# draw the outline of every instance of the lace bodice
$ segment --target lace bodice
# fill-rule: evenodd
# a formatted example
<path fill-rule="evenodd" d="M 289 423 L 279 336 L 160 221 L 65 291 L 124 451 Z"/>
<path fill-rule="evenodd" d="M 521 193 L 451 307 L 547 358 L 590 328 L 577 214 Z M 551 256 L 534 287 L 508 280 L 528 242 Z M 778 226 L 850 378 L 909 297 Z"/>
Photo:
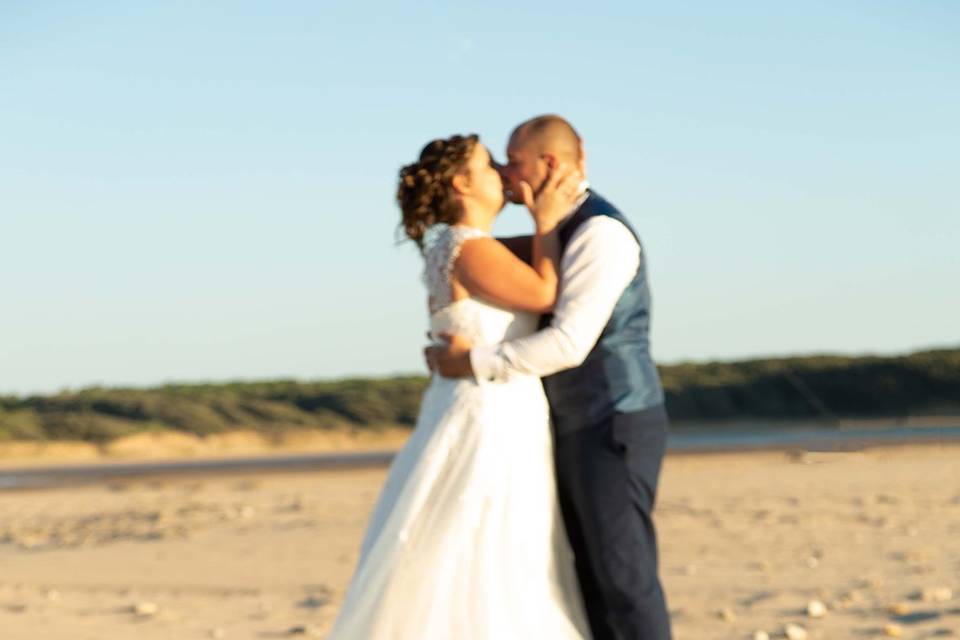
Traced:
<path fill-rule="evenodd" d="M 480 229 L 459 225 L 441 224 L 430 226 L 424 239 L 424 252 L 425 266 L 423 276 L 429 294 L 429 308 L 431 315 L 452 303 L 451 273 L 462 246 L 466 240 L 490 235 Z"/>
<path fill-rule="evenodd" d="M 490 236 L 485 232 L 470 226 L 438 224 L 430 227 L 424 239 L 424 254 L 425 264 L 423 276 L 429 295 L 429 306 L 431 317 L 431 330 L 436 340 L 441 332 L 450 332 L 468 338 L 475 344 L 491 344 L 532 333 L 537 329 L 537 314 L 511 311 L 472 297 L 452 302 L 451 273 L 463 243 L 469 239 Z"/>

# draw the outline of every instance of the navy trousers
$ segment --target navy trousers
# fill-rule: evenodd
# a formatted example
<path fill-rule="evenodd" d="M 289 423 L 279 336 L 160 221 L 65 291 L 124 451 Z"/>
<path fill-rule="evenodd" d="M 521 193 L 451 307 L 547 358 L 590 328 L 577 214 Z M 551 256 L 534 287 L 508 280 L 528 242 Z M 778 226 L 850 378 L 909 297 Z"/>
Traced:
<path fill-rule="evenodd" d="M 665 451 L 668 426 L 667 415 L 662 405 L 634 413 L 616 413 L 602 423 L 555 435 L 555 452 L 558 494 L 565 524 L 576 559 L 576 567 L 594 640 L 669 640 L 671 636 L 669 616 L 659 577 L 656 537 L 652 517 L 661 463 Z"/>

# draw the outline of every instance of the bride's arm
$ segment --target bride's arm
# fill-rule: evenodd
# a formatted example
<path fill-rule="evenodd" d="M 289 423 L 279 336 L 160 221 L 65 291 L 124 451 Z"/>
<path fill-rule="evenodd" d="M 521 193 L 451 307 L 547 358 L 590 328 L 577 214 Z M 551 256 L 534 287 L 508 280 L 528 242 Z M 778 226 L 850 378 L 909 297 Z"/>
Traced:
<path fill-rule="evenodd" d="M 470 294 L 507 308 L 544 313 L 552 311 L 557 297 L 560 245 L 557 230 L 557 223 L 573 204 L 580 178 L 574 167 L 562 166 L 551 172 L 535 199 L 529 185 L 523 183 L 524 199 L 534 219 L 537 228 L 531 243 L 531 260 L 529 265 L 515 255 L 504 243 L 492 238 L 481 238 L 465 242 L 454 265 L 453 276 Z"/>
<path fill-rule="evenodd" d="M 558 284 L 557 267 L 560 252 L 556 228 L 542 228 L 532 239 L 531 265 L 524 262 L 511 252 L 507 246 L 493 238 L 479 238 L 465 242 L 454 265 L 453 276 L 470 294 L 506 308 L 543 313 L 551 311 L 556 301 Z"/>

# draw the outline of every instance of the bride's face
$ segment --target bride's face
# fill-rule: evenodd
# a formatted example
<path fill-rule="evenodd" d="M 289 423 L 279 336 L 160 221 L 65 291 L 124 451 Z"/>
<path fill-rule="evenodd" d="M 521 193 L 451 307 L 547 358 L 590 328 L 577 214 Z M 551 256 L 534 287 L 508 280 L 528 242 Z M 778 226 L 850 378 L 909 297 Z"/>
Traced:
<path fill-rule="evenodd" d="M 535 193 L 541 188 L 548 174 L 548 166 L 535 144 L 516 131 L 508 142 L 507 153 L 508 164 L 501 168 L 502 175 L 506 186 L 506 196 L 513 204 L 523 204 L 523 198 L 520 186 L 521 182 L 527 182 Z"/>
<path fill-rule="evenodd" d="M 467 164 L 467 173 L 469 177 L 469 196 L 492 211 L 498 211 L 504 207 L 504 198 L 503 187 L 500 175 L 488 151 L 485 146 L 477 144 Z"/>

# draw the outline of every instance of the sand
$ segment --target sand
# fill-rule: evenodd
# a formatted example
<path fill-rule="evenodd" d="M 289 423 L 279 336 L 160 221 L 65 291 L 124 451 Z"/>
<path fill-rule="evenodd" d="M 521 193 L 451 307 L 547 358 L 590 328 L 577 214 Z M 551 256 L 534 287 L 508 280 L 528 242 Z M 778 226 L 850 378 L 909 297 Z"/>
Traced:
<path fill-rule="evenodd" d="M 409 436 L 411 429 L 394 425 L 385 425 L 379 428 L 315 430 L 286 430 L 270 436 L 254 431 L 240 430 L 202 436 L 173 430 L 148 431 L 118 438 L 102 444 L 69 440 L 33 441 L 0 441 L 0 468 L 31 467 L 59 464 L 202 458 L 206 459 L 242 456 L 300 453 L 332 453 L 399 449 Z"/>
<path fill-rule="evenodd" d="M 78 640 L 325 637 L 349 578 L 366 519 L 386 472 L 370 470 L 129 481 L 72 488 L 0 492 L 0 639 L 74 639 Z M 664 580 L 677 640 L 750 639 L 758 630 L 783 639 L 788 623 L 804 628 L 809 638 L 960 638 L 960 445 L 878 449 L 852 453 L 791 455 L 775 452 L 667 456 L 657 513 Z"/>

